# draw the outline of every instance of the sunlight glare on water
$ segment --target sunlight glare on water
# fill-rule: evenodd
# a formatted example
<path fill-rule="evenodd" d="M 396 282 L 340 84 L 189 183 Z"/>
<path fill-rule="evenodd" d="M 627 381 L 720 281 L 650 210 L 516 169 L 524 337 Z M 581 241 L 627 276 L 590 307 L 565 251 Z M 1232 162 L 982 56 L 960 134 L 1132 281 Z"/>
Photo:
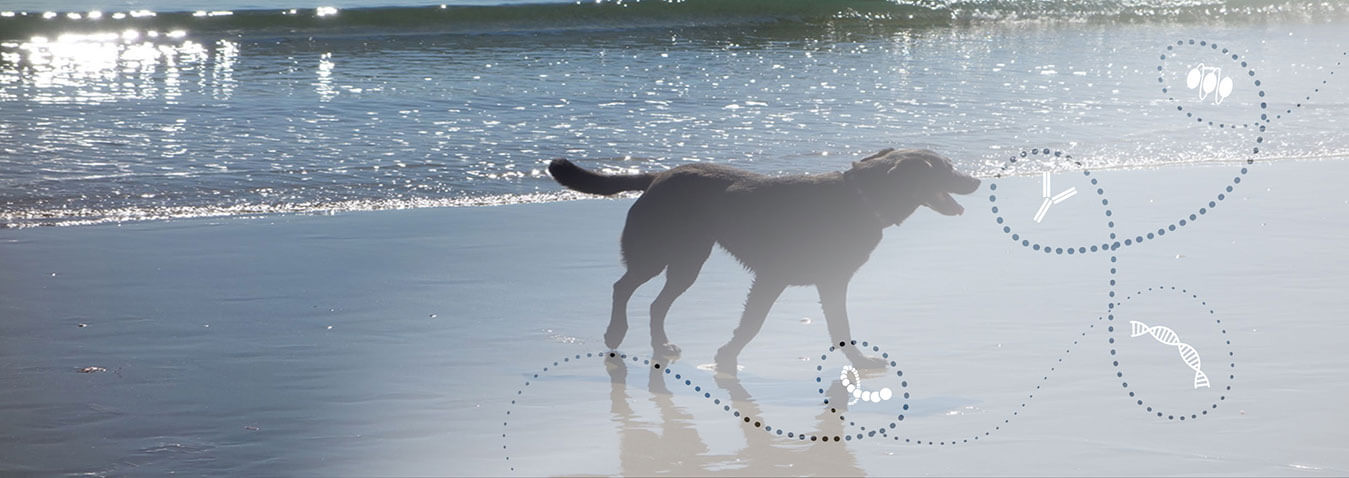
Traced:
<path fill-rule="evenodd" d="M 989 177 L 1010 151 L 1050 144 L 1097 168 L 1243 160 L 1245 151 L 1215 132 L 1174 128 L 1155 85 L 1156 53 L 1170 37 L 1208 37 L 1233 45 L 1257 64 L 1274 100 L 1288 102 L 1312 88 L 1343 41 L 1332 25 L 1298 25 L 1298 35 L 1276 35 L 1257 45 L 1240 40 L 1273 27 L 1243 23 L 1116 26 L 1086 22 L 1003 22 L 938 28 L 912 27 L 892 20 L 769 21 L 716 15 L 709 19 L 750 23 L 712 24 L 691 9 L 691 26 L 599 27 L 575 32 L 574 4 L 517 17 L 514 11 L 421 8 L 354 10 L 334 5 L 290 10 L 250 10 L 233 5 L 202 6 L 192 11 L 89 8 L 72 17 L 24 12 L 0 20 L 27 29 L 56 25 L 19 39 L 0 39 L 0 104 L 13 118 L 0 127 L 0 224 L 19 226 L 97 223 L 129 218 L 336 210 L 356 204 L 380 207 L 528 200 L 560 191 L 544 172 L 545 161 L 562 156 L 606 172 L 657 171 L 690 162 L 725 162 L 769 174 L 831 171 L 882 147 L 922 147 L 940 151 L 976 174 Z M 1277 157 L 1327 157 L 1349 152 L 1349 142 L 1336 126 L 1344 106 L 1329 95 L 1291 117 Z M 497 34 L 456 33 L 473 13 L 496 19 Z M 1250 110 L 1259 100 L 1239 88 L 1221 107 Z M 1263 56 L 1262 51 L 1294 51 L 1299 58 Z"/>

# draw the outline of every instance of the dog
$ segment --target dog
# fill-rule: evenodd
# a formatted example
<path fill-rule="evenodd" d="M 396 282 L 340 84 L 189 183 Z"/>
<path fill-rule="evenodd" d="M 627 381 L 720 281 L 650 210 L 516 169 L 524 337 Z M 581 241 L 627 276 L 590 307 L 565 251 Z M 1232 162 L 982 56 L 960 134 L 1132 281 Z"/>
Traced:
<path fill-rule="evenodd" d="M 962 215 L 964 208 L 950 195 L 976 192 L 981 180 L 954 169 L 949 159 L 929 150 L 889 148 L 855 162 L 847 171 L 812 175 L 769 176 L 715 164 L 687 164 L 657 173 L 605 175 L 586 170 L 565 159 L 552 160 L 547 170 L 564 187 L 588 194 L 611 195 L 626 191 L 645 191 L 629 209 L 621 238 L 621 253 L 627 271 L 613 285 L 611 318 L 604 336 L 607 347 L 617 349 L 627 332 L 627 302 L 638 287 L 664 271 L 667 281 L 650 307 L 651 344 L 657 357 L 678 358 L 680 351 L 667 337 L 664 324 L 671 303 L 694 283 L 714 245 L 719 244 L 755 275 L 741 317 L 730 341 L 720 348 L 715 357 L 717 372 L 735 375 L 738 354 L 760 330 L 773 304 L 788 285 L 812 285 L 817 287 L 831 340 L 835 343 L 851 340 L 845 302 L 849 281 L 881 240 L 884 228 L 899 225 L 922 205 L 948 216 Z M 885 362 L 862 354 L 854 347 L 846 347 L 844 352 L 858 368 L 881 368 Z"/>

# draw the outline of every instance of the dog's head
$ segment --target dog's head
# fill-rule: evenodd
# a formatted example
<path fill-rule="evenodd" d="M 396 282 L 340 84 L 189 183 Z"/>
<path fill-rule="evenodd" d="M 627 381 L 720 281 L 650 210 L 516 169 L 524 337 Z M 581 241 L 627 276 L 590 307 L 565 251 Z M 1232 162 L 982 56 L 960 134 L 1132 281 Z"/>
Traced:
<path fill-rule="evenodd" d="M 972 194 L 981 184 L 980 180 L 955 169 L 949 159 L 932 151 L 911 149 L 903 150 L 887 149 L 854 163 L 851 173 L 860 180 L 859 187 L 881 208 L 895 208 L 896 216 L 901 220 L 906 217 L 919 205 L 926 206 L 942 214 L 950 216 L 963 214 L 964 209 L 950 194 Z"/>

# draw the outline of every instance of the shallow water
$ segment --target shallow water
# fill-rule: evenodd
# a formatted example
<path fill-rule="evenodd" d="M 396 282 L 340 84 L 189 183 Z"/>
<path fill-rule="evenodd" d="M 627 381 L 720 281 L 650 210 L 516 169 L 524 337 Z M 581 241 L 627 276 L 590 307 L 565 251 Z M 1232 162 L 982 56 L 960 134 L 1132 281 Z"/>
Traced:
<path fill-rule="evenodd" d="M 79 224 L 153 218 L 526 202 L 566 199 L 544 172 L 544 160 L 564 156 L 607 171 L 662 169 L 693 161 L 729 162 L 768 173 L 828 171 L 881 147 L 927 147 L 951 156 L 963 167 L 989 177 L 1005 153 L 1041 146 L 1064 150 L 1095 168 L 1247 160 L 1255 126 L 1225 133 L 1189 125 L 1170 105 L 1199 99 L 1198 89 L 1181 92 L 1187 70 L 1207 61 L 1238 81 L 1225 103 L 1205 106 L 1223 122 L 1278 127 L 1261 159 L 1344 156 L 1349 150 L 1343 85 L 1324 84 L 1349 49 L 1338 13 L 1284 8 L 1260 21 L 1235 11 L 1195 22 L 1196 10 L 1142 23 L 1132 15 L 1099 13 L 1101 4 L 1068 3 L 1058 15 L 1006 8 L 1000 21 L 979 21 L 973 14 L 872 2 L 787 3 L 761 13 L 749 6 L 723 11 L 698 1 L 686 7 L 645 5 L 652 11 L 556 4 L 533 17 L 512 6 L 482 7 L 442 18 L 439 7 L 356 9 L 324 17 L 349 23 L 326 26 L 312 12 L 248 11 L 218 17 L 164 12 L 154 17 L 92 20 L 1 18 L 16 34 L 0 46 L 0 103 L 8 119 L 0 128 L 0 222 L 13 226 Z M 1162 94 L 1156 81 L 1159 56 L 1173 41 L 1193 39 L 1221 44 L 1250 66 L 1242 67 L 1215 50 L 1173 60 L 1164 73 L 1176 91 Z M 884 17 L 833 18 L 831 10 L 884 12 Z M 1261 113 L 1297 109 L 1276 124 L 1256 120 Z M 932 17 L 924 21 L 894 18 L 912 11 Z M 74 27 L 87 33 L 60 37 Z"/>

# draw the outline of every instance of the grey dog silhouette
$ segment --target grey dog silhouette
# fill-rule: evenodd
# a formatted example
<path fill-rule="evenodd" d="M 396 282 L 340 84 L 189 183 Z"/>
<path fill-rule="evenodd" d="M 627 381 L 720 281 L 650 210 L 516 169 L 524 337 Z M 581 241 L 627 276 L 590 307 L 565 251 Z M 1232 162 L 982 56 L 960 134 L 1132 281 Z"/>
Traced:
<path fill-rule="evenodd" d="M 670 342 L 663 326 L 671 303 L 694 283 L 715 243 L 721 245 L 754 275 L 742 317 L 730 341 L 716 352 L 717 372 L 735 375 L 738 354 L 761 328 L 773 303 L 788 285 L 816 285 L 833 343 L 851 340 L 845 304 L 848 282 L 881 240 L 884 228 L 901 223 L 921 205 L 951 217 L 965 211 L 949 194 L 971 194 L 981 185 L 978 179 L 954 169 L 949 159 L 931 151 L 886 149 L 853 163 L 847 171 L 811 175 L 769 176 L 713 164 L 686 164 L 658 173 L 602 175 L 584 169 L 565 159 L 552 160 L 547 170 L 559 184 L 584 193 L 610 195 L 625 191 L 645 190 L 629 210 L 620 242 L 626 273 L 614 283 L 611 319 L 604 337 L 607 347 L 618 348 L 628 328 L 626 306 L 635 289 L 665 270 L 667 281 L 650 307 L 651 344 L 657 357 L 677 358 L 680 349 Z M 845 348 L 850 360 L 861 369 L 884 366 L 880 359 L 864 357 L 854 346 Z"/>

